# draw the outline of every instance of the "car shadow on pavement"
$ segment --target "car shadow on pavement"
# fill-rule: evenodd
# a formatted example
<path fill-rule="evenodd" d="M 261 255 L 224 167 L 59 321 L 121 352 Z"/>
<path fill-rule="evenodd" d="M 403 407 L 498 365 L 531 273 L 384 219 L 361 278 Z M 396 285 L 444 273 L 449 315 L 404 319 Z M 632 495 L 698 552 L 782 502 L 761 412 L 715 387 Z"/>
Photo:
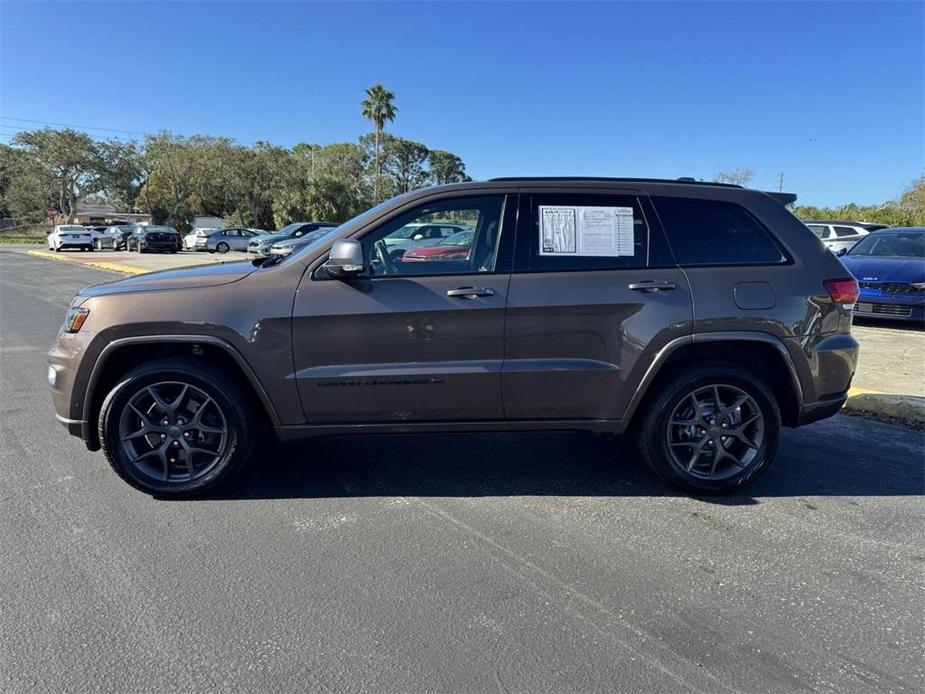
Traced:
<path fill-rule="evenodd" d="M 628 440 L 577 433 L 531 433 L 323 437 L 296 444 L 276 444 L 257 454 L 243 474 L 208 499 L 321 498 L 372 496 L 470 497 L 505 496 L 687 496 L 660 481 L 641 459 Z M 813 427 L 785 432 L 779 457 L 764 476 L 742 492 L 730 495 L 697 497 L 703 501 L 726 505 L 756 504 L 761 497 L 804 496 L 869 496 L 922 495 L 925 491 L 922 457 L 874 446 L 870 452 L 853 448 L 854 455 L 846 456 L 851 447 L 827 430 L 813 436 Z M 916 433 L 900 430 L 910 438 Z"/>

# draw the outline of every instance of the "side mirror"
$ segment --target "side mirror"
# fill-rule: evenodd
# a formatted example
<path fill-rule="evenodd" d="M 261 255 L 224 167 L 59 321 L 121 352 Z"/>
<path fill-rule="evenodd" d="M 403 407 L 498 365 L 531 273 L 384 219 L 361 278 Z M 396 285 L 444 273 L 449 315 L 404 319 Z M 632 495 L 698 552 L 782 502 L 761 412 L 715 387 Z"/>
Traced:
<path fill-rule="evenodd" d="M 364 263 L 363 250 L 359 241 L 352 239 L 342 239 L 334 242 L 327 261 L 324 266 L 329 275 L 338 279 L 342 279 L 358 275 L 364 270 Z"/>
<path fill-rule="evenodd" d="M 840 257 L 846 255 L 847 251 L 847 249 L 846 248 L 842 248 L 835 252 L 835 256 Z"/>

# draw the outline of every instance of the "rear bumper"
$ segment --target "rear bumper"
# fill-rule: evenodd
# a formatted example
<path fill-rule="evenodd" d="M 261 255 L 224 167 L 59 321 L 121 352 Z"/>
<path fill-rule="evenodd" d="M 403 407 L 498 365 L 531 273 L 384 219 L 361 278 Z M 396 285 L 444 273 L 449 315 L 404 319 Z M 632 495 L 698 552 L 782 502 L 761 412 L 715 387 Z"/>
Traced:
<path fill-rule="evenodd" d="M 799 426 L 832 416 L 838 412 L 844 404 L 858 363 L 859 343 L 850 333 L 836 333 L 818 337 L 807 342 L 793 337 L 787 341 L 799 377 L 801 393 L 799 410 L 794 425 Z"/>
<path fill-rule="evenodd" d="M 801 426 L 828 418 L 838 413 L 842 408 L 847 400 L 847 393 L 843 393 L 832 398 L 817 402 L 808 404 L 804 404 L 800 416 L 797 426 Z"/>

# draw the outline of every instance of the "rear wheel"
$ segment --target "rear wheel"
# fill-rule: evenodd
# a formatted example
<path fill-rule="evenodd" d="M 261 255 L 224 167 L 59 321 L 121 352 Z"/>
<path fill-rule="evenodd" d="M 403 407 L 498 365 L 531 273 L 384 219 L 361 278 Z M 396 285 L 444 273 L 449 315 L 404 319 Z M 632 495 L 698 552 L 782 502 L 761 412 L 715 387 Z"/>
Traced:
<path fill-rule="evenodd" d="M 693 369 L 661 389 L 645 416 L 638 440 L 640 451 L 647 462 L 662 478 L 676 486 L 699 493 L 727 493 L 743 487 L 757 479 L 772 463 L 778 448 L 781 424 L 779 408 L 768 385 L 742 368 L 721 365 Z"/>
<path fill-rule="evenodd" d="M 196 495 L 228 481 L 244 466 L 253 446 L 254 434 L 254 417 L 247 395 L 234 379 L 219 370 L 192 359 L 172 358 L 153 361 L 130 372 L 108 394 L 101 409 L 99 420 L 99 437 L 108 460 L 116 472 L 133 487 L 156 496 L 176 498 Z"/>
<path fill-rule="evenodd" d="M 227 253 L 230 249 L 230 245 L 225 242 L 219 242 L 216 247 L 217 252 L 222 254 Z"/>

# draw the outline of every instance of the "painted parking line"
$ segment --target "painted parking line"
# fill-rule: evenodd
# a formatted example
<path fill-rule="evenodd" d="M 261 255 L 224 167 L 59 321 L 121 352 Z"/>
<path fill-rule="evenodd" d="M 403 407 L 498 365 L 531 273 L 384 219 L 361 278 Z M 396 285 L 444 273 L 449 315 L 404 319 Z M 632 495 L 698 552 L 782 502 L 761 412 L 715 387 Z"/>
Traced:
<path fill-rule="evenodd" d="M 144 274 L 151 271 L 123 264 L 104 261 L 81 260 L 49 251 L 31 250 L 26 252 L 32 256 L 48 259 L 69 262 L 77 264 L 118 273 L 135 275 L 140 274 Z"/>

